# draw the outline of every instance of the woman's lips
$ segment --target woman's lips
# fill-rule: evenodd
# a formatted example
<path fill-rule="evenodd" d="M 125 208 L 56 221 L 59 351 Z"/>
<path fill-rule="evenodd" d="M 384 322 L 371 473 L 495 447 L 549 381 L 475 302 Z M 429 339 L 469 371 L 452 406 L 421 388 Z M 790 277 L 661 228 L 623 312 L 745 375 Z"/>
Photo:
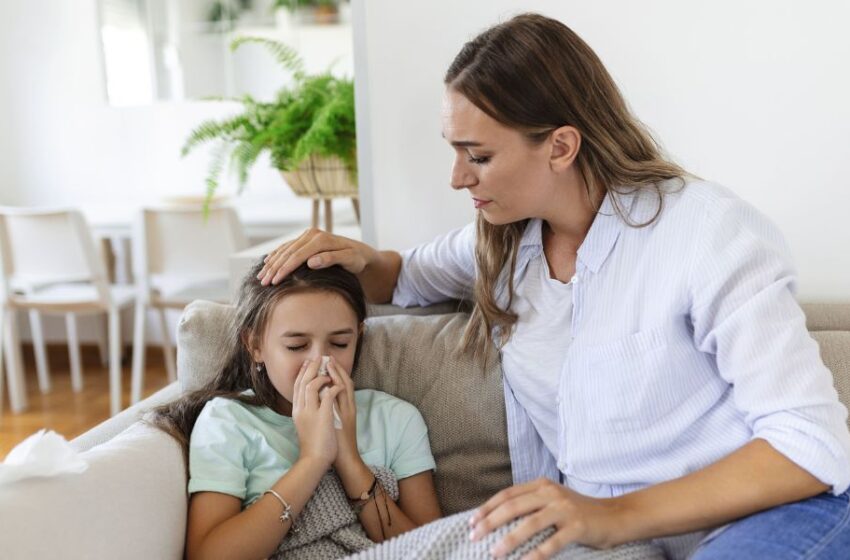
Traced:
<path fill-rule="evenodd" d="M 474 206 L 477 210 L 485 206 L 491 202 L 492 201 L 473 198 Z"/>

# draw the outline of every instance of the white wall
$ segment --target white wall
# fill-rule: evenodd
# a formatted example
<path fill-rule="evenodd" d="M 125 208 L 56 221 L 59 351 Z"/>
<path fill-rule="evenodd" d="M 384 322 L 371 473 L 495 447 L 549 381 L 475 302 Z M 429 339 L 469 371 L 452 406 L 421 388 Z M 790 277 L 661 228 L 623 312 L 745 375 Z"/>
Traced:
<path fill-rule="evenodd" d="M 440 109 L 443 74 L 462 44 L 484 28 L 521 11 L 537 11 L 566 22 L 594 48 L 617 81 L 636 114 L 647 123 L 675 159 L 697 175 L 726 184 L 777 222 L 791 243 L 801 276 L 801 300 L 850 300 L 850 177 L 845 168 L 850 159 L 850 39 L 845 27 L 850 18 L 850 2 L 819 0 L 804 3 L 787 0 L 684 2 L 673 0 L 616 1 L 541 0 L 527 1 L 491 0 L 465 1 L 435 0 L 414 5 L 390 0 L 355 1 L 355 23 L 356 75 L 368 75 L 368 99 L 358 109 L 368 116 L 368 131 L 360 131 L 360 147 L 371 155 L 360 165 L 371 178 L 369 197 L 374 198 L 374 226 L 363 235 L 383 248 L 405 248 L 465 223 L 474 216 L 466 192 L 455 193 L 448 187 L 451 152 L 440 136 Z"/>

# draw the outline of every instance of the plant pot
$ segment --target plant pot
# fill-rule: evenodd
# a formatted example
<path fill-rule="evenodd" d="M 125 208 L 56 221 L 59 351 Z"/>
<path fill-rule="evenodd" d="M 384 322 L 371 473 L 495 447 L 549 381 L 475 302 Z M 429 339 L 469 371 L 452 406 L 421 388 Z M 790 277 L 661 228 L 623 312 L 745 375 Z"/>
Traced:
<path fill-rule="evenodd" d="M 312 156 L 293 171 L 281 171 L 282 177 L 296 195 L 302 197 L 313 199 L 311 226 L 319 227 L 320 202 L 324 200 L 325 230 L 331 233 L 333 228 L 332 205 L 332 198 L 351 198 L 358 223 L 360 219 L 359 204 L 359 193 L 357 185 L 351 178 L 351 171 L 339 157 L 329 157 Z"/>
<path fill-rule="evenodd" d="M 319 5 L 317 6 L 299 6 L 295 12 L 295 19 L 297 23 L 304 24 L 314 24 L 323 25 L 339 23 L 339 10 L 337 5 Z"/>
<path fill-rule="evenodd" d="M 351 179 L 350 170 L 341 159 L 334 157 L 323 157 L 313 155 L 294 171 L 281 171 L 283 178 L 297 196 L 316 199 L 325 199 L 343 197 L 358 198 L 358 186 Z"/>

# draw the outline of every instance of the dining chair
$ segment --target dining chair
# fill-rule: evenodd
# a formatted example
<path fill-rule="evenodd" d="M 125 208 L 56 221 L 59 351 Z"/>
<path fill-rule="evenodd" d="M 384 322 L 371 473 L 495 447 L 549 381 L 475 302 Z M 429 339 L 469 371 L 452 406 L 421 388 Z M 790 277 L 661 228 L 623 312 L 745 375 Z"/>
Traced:
<path fill-rule="evenodd" d="M 4 320 L 0 323 L 0 340 L 4 341 L 7 384 L 12 412 L 19 412 L 27 408 L 24 369 L 21 353 L 17 316 L 18 311 L 26 311 L 37 318 L 33 340 L 39 374 L 40 385 L 49 387 L 46 370 L 46 355 L 40 325 L 40 314 L 65 315 L 72 374 L 72 388 L 78 392 L 82 389 L 82 371 L 76 322 L 77 315 L 106 314 L 108 325 L 110 412 L 114 415 L 121 411 L 121 334 L 120 311 L 134 304 L 136 291 L 133 285 L 110 285 L 103 258 L 97 251 L 91 232 L 82 213 L 75 209 L 65 208 L 53 209 L 0 207 L 0 314 Z"/>
<path fill-rule="evenodd" d="M 143 208 L 138 215 L 134 226 L 133 243 L 133 267 L 137 293 L 134 332 L 134 348 L 145 349 L 145 326 L 148 309 L 156 310 L 161 330 L 164 359 L 169 382 L 176 380 L 176 362 L 166 313 L 168 309 L 181 310 L 197 298 L 226 304 L 232 298 L 229 286 L 229 256 L 247 247 L 248 243 L 242 224 L 234 208 L 225 205 L 211 206 L 206 213 L 199 204 Z M 141 398 L 145 362 L 144 349 L 133 354 L 131 386 L 131 402 L 136 404 Z"/>

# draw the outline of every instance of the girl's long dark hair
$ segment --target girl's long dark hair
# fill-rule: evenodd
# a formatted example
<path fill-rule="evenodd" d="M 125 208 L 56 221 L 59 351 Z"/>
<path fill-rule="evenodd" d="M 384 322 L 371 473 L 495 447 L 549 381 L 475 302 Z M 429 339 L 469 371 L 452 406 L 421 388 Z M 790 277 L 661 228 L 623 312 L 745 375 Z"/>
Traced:
<path fill-rule="evenodd" d="M 249 348 L 263 336 L 276 303 L 288 295 L 307 292 L 327 292 L 339 295 L 350 305 L 360 324 L 366 319 L 367 308 L 363 290 L 355 275 L 338 266 L 313 270 L 304 264 L 276 285 L 263 286 L 256 277 L 263 266 L 262 259 L 255 264 L 242 281 L 231 326 L 228 330 L 229 339 L 226 347 L 229 353 L 224 365 L 214 378 L 202 388 L 187 394 L 172 402 L 154 409 L 148 422 L 168 433 L 181 443 L 186 459 L 190 436 L 196 420 L 206 403 L 216 397 L 232 398 L 249 405 L 264 406 L 274 409 L 278 400 L 278 394 L 263 367 L 258 372 Z M 354 367 L 358 362 L 363 337 L 358 335 L 354 361 Z M 253 390 L 254 395 L 241 395 L 247 389 Z"/>

